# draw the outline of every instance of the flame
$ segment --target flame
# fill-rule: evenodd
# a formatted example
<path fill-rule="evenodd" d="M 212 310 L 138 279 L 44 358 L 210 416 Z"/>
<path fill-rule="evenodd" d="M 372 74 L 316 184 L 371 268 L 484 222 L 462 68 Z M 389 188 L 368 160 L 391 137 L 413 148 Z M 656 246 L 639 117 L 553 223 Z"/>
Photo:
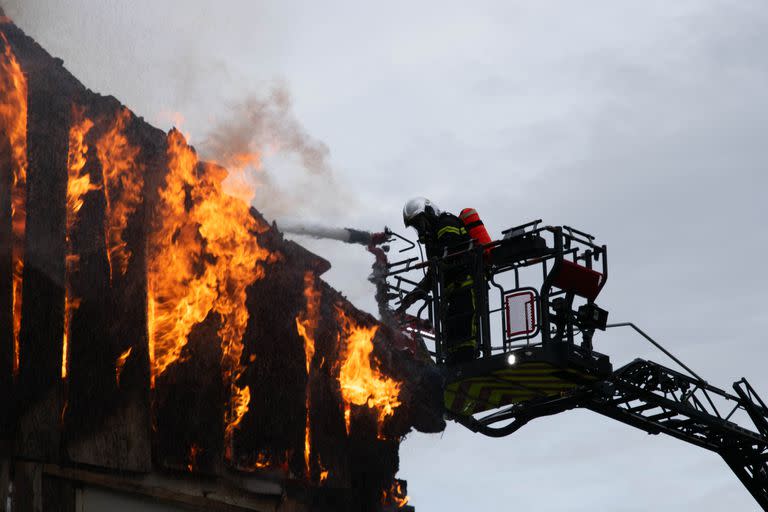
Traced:
<path fill-rule="evenodd" d="M 212 308 L 216 295 L 214 277 L 210 272 L 198 273 L 198 267 L 201 263 L 202 243 L 198 235 L 198 228 L 186 206 L 188 189 L 197 184 L 196 170 L 197 158 L 192 148 L 188 147 L 179 132 L 171 131 L 168 138 L 169 169 L 164 188 L 159 189 L 159 202 L 156 217 L 160 222 L 150 235 L 149 249 L 148 288 L 149 330 L 151 341 L 152 377 L 160 375 L 173 363 L 178 360 L 193 326 L 203 321 Z"/>
<path fill-rule="evenodd" d="M 234 432 L 238 427 L 248 409 L 250 401 L 250 386 L 239 387 L 234 381 L 240 375 L 230 376 L 233 381 L 231 384 L 232 396 L 230 400 L 230 407 L 228 411 L 225 411 L 225 455 L 228 460 L 233 460 L 233 443 L 232 443 Z"/>
<path fill-rule="evenodd" d="M 128 219 L 142 202 L 143 174 L 144 168 L 136 162 L 141 148 L 130 143 L 125 132 L 131 117 L 130 111 L 124 107 L 115 117 L 114 122 L 107 132 L 96 142 L 97 155 L 101 164 L 105 189 L 106 207 L 105 236 L 110 273 L 113 277 L 116 266 L 120 275 L 125 275 L 131 255 L 123 236 L 128 223 Z"/>
<path fill-rule="evenodd" d="M 150 365 L 150 386 L 153 390 L 155 386 L 155 329 L 156 323 L 155 302 L 153 293 L 152 284 L 150 280 L 150 276 L 147 276 L 147 320 L 148 354 Z"/>
<path fill-rule="evenodd" d="M 193 472 L 197 467 L 197 458 L 202 450 L 195 442 L 190 446 L 189 455 L 189 461 L 187 467 L 188 471 Z"/>
<path fill-rule="evenodd" d="M 342 309 L 337 306 L 337 315 L 342 328 L 340 341 L 343 336 L 343 348 L 338 379 L 341 387 L 342 397 L 345 407 L 344 414 L 348 435 L 350 431 L 351 405 L 366 406 L 377 411 L 379 428 L 386 418 L 393 415 L 396 408 L 401 405 L 399 398 L 401 383 L 383 375 L 372 366 L 373 340 L 379 327 L 366 327 L 358 324 L 344 313 Z"/>
<path fill-rule="evenodd" d="M 271 467 L 273 465 L 269 457 L 264 453 L 259 453 L 256 460 L 253 464 L 253 467 L 257 469 L 263 469 Z"/>
<path fill-rule="evenodd" d="M 382 505 L 394 505 L 399 509 L 403 508 L 408 504 L 409 498 L 403 488 L 402 481 L 395 479 L 392 484 L 389 490 L 386 489 L 382 491 L 381 501 Z"/>
<path fill-rule="evenodd" d="M 198 162 L 196 154 L 178 130 L 172 130 L 168 137 L 169 168 L 164 186 L 159 190 L 159 202 L 156 217 L 159 221 L 150 234 L 148 276 L 148 329 L 150 333 L 150 359 L 152 363 L 152 381 L 179 360 L 192 328 L 212 313 L 218 314 L 222 361 L 223 379 L 231 391 L 230 406 L 225 415 L 225 442 L 227 459 L 231 460 L 231 443 L 233 434 L 247 411 L 250 400 L 250 388 L 237 383 L 244 370 L 241 364 L 244 334 L 249 314 L 245 306 L 247 287 L 264 275 L 263 264 L 271 260 L 271 253 L 259 246 L 255 235 L 264 229 L 251 214 L 248 204 L 226 194 L 221 186 L 228 173 L 220 167 Z"/>
<path fill-rule="evenodd" d="M 315 285 L 315 275 L 309 270 L 304 277 L 304 294 L 306 301 L 306 310 L 298 315 L 295 320 L 298 334 L 304 339 L 307 375 L 306 394 L 306 416 L 304 458 L 307 478 L 311 473 L 311 465 L 310 461 L 311 451 L 311 433 L 310 414 L 311 400 L 310 375 L 311 364 L 315 353 L 315 332 L 318 326 L 321 294 Z"/>
<path fill-rule="evenodd" d="M 69 331 L 72 313 L 79 308 L 81 301 L 71 297 L 71 292 L 68 285 L 65 288 L 64 310 L 65 308 L 64 323 L 64 328 L 62 345 L 61 379 L 67 379 L 69 349 Z M 70 258 L 67 258 L 67 267 L 71 267 Z"/>
<path fill-rule="evenodd" d="M 239 152 L 229 156 L 222 163 L 228 170 L 228 175 L 222 184 L 226 194 L 237 198 L 249 204 L 253 201 L 256 193 L 255 187 L 261 184 L 254 180 L 250 171 L 254 170 L 258 171 L 262 169 L 261 153 L 251 152 Z"/>
<path fill-rule="evenodd" d="M 308 479 L 311 475 L 311 463 L 310 459 L 311 455 L 311 435 L 310 412 L 310 401 L 309 396 L 307 396 L 306 403 L 306 412 L 305 435 L 304 457 L 305 463 L 305 471 Z"/>
<path fill-rule="evenodd" d="M 84 204 L 84 196 L 90 191 L 99 188 L 90 182 L 90 177 L 87 173 L 83 173 L 87 160 L 88 147 L 85 143 L 85 137 L 93 126 L 93 122 L 83 115 L 83 109 L 73 106 L 72 113 L 72 123 L 69 134 L 68 167 L 66 224 L 66 244 L 67 248 L 66 263 L 65 294 L 65 307 L 61 375 L 64 380 L 67 376 L 70 327 L 72 313 L 80 306 L 80 298 L 74 297 L 70 283 L 70 276 L 76 269 L 80 258 L 73 253 L 71 235 L 77 221 L 79 212 Z"/>
<path fill-rule="evenodd" d="M 12 233 L 12 266 L 13 270 L 12 287 L 13 340 L 13 374 L 18 375 L 20 359 L 19 333 L 21 324 L 22 282 L 24 259 L 24 245 L 26 217 L 27 140 L 27 81 L 4 33 L 0 32 L 0 39 L 3 43 L 3 51 L 0 57 L 0 122 L 4 128 L 4 134 L 7 138 L 11 150 L 12 168 L 11 211 Z"/>
<path fill-rule="evenodd" d="M 130 355 L 133 347 L 130 347 L 122 353 L 118 358 L 116 364 L 116 381 L 118 388 L 120 385 L 120 377 L 126 362 Z"/>
<path fill-rule="evenodd" d="M 239 471 L 250 472 L 254 472 L 265 469 L 278 469 L 287 474 L 290 473 L 289 461 L 293 453 L 289 450 L 283 455 L 282 459 L 277 455 L 260 452 L 256 455 L 255 459 L 251 456 L 242 458 L 237 462 L 236 467 Z"/>
<path fill-rule="evenodd" d="M 296 324 L 299 335 L 304 339 L 305 345 L 306 367 L 308 374 L 310 371 L 310 366 L 315 353 L 315 343 L 314 336 L 318 325 L 321 294 L 319 290 L 315 288 L 315 276 L 311 271 L 307 271 L 304 277 L 304 296 L 306 300 L 306 311 L 299 314 L 296 318 Z"/>
<path fill-rule="evenodd" d="M 350 403 L 345 401 L 344 416 L 346 431 L 348 435 L 350 434 L 351 424 L 351 407 Z"/>
<path fill-rule="evenodd" d="M 186 121 L 184 114 L 180 112 L 167 109 L 161 109 L 154 117 L 156 124 L 167 124 L 178 129 L 182 128 Z M 189 141 L 190 137 L 185 136 Z"/>

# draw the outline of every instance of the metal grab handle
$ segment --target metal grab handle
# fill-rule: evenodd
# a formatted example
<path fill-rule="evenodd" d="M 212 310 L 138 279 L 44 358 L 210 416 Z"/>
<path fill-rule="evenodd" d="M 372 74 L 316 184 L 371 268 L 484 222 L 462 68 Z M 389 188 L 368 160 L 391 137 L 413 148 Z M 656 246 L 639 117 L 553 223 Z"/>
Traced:
<path fill-rule="evenodd" d="M 702 384 L 707 384 L 707 382 L 681 361 L 657 342 L 646 333 L 634 324 L 630 322 L 622 322 L 624 323 L 608 324 L 605 328 L 628 327 L 632 328 L 657 348 L 687 371 L 688 371 L 690 375 L 694 377 Z"/>

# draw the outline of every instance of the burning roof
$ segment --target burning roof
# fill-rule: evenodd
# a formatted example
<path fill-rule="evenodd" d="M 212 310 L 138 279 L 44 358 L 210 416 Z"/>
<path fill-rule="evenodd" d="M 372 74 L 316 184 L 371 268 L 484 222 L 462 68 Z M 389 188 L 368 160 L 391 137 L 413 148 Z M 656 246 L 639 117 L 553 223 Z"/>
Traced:
<path fill-rule="evenodd" d="M 180 132 L 162 133 L 113 99 L 90 92 L 5 17 L 0 26 L 0 281 L 0 406 L 5 411 L 0 438 L 15 439 L 15 451 L 22 457 L 62 465 L 81 464 L 136 472 L 175 471 L 222 476 L 225 472 L 257 473 L 319 489 L 347 489 L 350 509 L 375 510 L 383 496 L 398 495 L 395 504 L 405 504 L 395 480 L 399 440 L 415 425 L 430 432 L 443 428 L 440 409 L 430 402 L 436 378 L 417 358 L 393 348 L 394 332 L 358 310 L 319 278 L 329 263 L 287 240 L 245 201 L 226 194 L 222 183 L 228 172 L 216 164 L 201 161 Z"/>

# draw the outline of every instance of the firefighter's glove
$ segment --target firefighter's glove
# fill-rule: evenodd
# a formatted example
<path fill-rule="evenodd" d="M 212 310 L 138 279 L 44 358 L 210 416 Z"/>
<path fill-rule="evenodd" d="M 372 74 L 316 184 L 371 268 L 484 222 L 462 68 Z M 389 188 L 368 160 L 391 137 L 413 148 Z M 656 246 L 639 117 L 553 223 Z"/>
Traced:
<path fill-rule="evenodd" d="M 428 293 L 421 289 L 415 289 L 406 295 L 401 302 L 400 306 L 395 310 L 399 313 L 403 313 L 414 303 L 420 300 L 426 299 L 428 297 Z"/>

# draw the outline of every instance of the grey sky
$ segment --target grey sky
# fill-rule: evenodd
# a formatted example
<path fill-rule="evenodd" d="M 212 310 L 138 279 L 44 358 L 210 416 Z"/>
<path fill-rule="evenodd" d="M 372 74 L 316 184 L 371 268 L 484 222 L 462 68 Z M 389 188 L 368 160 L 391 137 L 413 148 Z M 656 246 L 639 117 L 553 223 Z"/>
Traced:
<path fill-rule="evenodd" d="M 308 133 L 328 145 L 338 188 L 329 188 L 298 208 L 299 216 L 321 211 L 328 222 L 370 229 L 401 226 L 400 208 L 409 195 L 426 195 L 448 210 L 476 207 L 493 233 L 535 217 L 584 228 L 609 244 L 612 276 L 600 301 L 614 320 L 632 320 L 645 328 L 711 382 L 724 388 L 743 375 L 768 398 L 764 254 L 768 248 L 765 191 L 768 184 L 768 6 L 762 0 L 718 1 L 593 1 L 405 2 L 187 1 L 2 0 L 11 16 L 93 90 L 118 97 L 140 115 L 167 129 L 170 111 L 185 114 L 183 129 L 199 142 L 231 106 L 281 80 L 292 93 L 294 112 Z M 501 440 L 482 438 L 452 424 L 443 436 L 412 435 L 401 447 L 401 477 L 408 479 L 413 503 L 421 511 L 502 510 L 704 510 L 758 510 L 751 497 L 718 457 L 670 438 L 650 436 L 585 411 L 534 421 L 512 436 Z M 372 290 L 365 280 L 371 263 L 365 252 L 330 242 L 301 241 L 335 263 L 326 278 L 363 308 L 373 310 Z M 666 362 L 631 333 L 611 332 L 596 339 L 597 349 L 611 355 L 615 365 L 643 356 Z M 268 157 L 267 169 L 282 186 L 312 183 L 287 158 Z"/>

